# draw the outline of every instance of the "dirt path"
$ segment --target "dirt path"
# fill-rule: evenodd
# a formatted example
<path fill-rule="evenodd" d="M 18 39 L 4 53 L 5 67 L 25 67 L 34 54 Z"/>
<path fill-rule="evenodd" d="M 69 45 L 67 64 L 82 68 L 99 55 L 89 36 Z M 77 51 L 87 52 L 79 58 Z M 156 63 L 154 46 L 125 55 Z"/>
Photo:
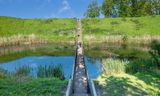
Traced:
<path fill-rule="evenodd" d="M 88 93 L 88 81 L 86 72 L 84 62 L 83 50 L 82 43 L 82 35 L 81 26 L 81 22 L 82 21 L 78 20 L 78 28 L 77 37 L 78 35 L 77 42 L 77 56 L 76 65 L 74 77 L 74 87 L 73 85 L 74 92 L 73 96 L 90 96 Z"/>

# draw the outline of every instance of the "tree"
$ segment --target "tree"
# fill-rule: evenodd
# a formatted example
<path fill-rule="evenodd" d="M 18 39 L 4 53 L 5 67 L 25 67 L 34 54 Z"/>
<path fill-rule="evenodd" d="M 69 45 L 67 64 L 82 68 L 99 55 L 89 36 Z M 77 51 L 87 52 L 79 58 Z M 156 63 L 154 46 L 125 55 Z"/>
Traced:
<path fill-rule="evenodd" d="M 104 0 L 103 4 L 102 5 L 102 13 L 103 13 L 105 17 L 111 17 L 113 15 L 113 11 L 114 5 L 113 0 Z"/>
<path fill-rule="evenodd" d="M 118 7 L 119 11 L 119 16 L 122 17 L 130 17 L 132 12 L 131 4 L 130 0 L 120 0 L 119 5 L 119 9 Z"/>
<path fill-rule="evenodd" d="M 118 14 L 118 16 L 123 17 L 136 17 L 150 15 L 159 15 L 160 13 L 160 0 L 104 0 L 102 6 L 102 12 L 105 16 L 106 17 L 116 17 L 114 16 L 115 12 L 115 10 L 117 10 L 119 11 L 116 11 L 116 14 Z"/>
<path fill-rule="evenodd" d="M 91 18 L 95 18 L 100 16 L 100 9 L 96 0 L 92 0 L 92 2 L 90 3 L 86 12 L 84 15 L 86 16 L 84 17 Z"/>

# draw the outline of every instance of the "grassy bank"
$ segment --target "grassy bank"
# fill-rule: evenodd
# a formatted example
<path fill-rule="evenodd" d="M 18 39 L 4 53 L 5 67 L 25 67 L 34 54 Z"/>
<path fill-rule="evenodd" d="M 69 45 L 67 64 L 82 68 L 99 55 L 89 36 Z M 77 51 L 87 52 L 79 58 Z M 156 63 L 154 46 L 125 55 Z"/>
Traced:
<path fill-rule="evenodd" d="M 147 69 L 144 68 L 146 67 L 145 65 L 141 66 L 141 63 L 140 65 L 136 65 L 132 64 L 132 66 L 135 66 L 129 69 L 131 71 L 127 73 L 126 69 L 128 65 L 129 67 L 131 63 L 131 61 L 126 61 L 111 59 L 107 59 L 102 61 L 102 69 L 103 69 L 102 73 L 103 73 L 102 75 L 98 77 L 97 81 L 95 82 L 96 86 L 96 88 L 100 87 L 101 91 L 98 91 L 99 96 L 142 96 L 147 95 L 152 96 L 156 96 L 160 95 L 160 85 L 159 87 L 160 81 L 160 77 L 159 73 L 160 71 L 155 72 L 156 68 L 155 67 L 152 71 L 151 67 Z M 139 69 L 135 71 L 136 68 L 138 68 Z M 130 73 L 132 71 L 134 72 Z M 142 62 L 138 62 L 140 63 Z"/>
<path fill-rule="evenodd" d="M 27 44 L 41 43 L 49 41 L 50 42 L 74 42 L 76 29 L 76 19 L 39 19 L 24 19 L 9 17 L 5 17 L 1 16 L 0 19 L 0 46 L 13 45 L 22 43 Z"/>
<path fill-rule="evenodd" d="M 159 83 L 160 83 L 160 79 L 159 79 L 160 77 L 154 76 L 152 74 L 148 73 L 139 73 L 138 75 L 144 76 L 140 78 L 139 77 L 135 75 L 135 76 L 127 74 L 117 74 L 116 76 L 116 74 L 108 76 L 103 76 L 98 78 L 98 81 L 99 87 L 100 85 L 103 91 L 102 94 L 103 94 L 102 96 L 159 96 L 160 94 L 160 90 L 159 92 L 160 88 Z M 102 95 L 98 95 L 100 96 Z"/>
<path fill-rule="evenodd" d="M 43 66 L 39 65 L 37 71 L 36 76 L 37 77 L 31 76 L 31 72 L 33 76 L 33 73 L 32 68 L 28 66 L 23 66 L 15 70 L 17 71 L 13 72 L 10 72 L 4 69 L 0 68 L 0 96 L 62 96 L 64 88 L 67 86 L 67 82 L 64 77 L 64 73 L 62 68 L 59 64 L 59 66 L 48 65 L 50 66 Z"/>
<path fill-rule="evenodd" d="M 138 43 L 147 44 L 151 42 L 152 40 L 156 39 L 160 40 L 160 20 L 160 16 L 154 16 L 150 17 L 146 17 L 130 18 L 112 18 L 94 19 L 84 19 L 82 20 L 83 28 L 83 36 L 84 40 L 86 43 L 101 42 L 105 42 L 122 43 Z"/>
<path fill-rule="evenodd" d="M 160 69 L 159 64 L 160 56 L 159 52 L 160 52 L 159 48 L 160 46 L 160 42 L 156 42 L 158 41 L 151 43 L 151 48 L 149 52 L 144 52 L 137 50 L 133 50 L 125 48 L 114 49 L 113 48 L 111 52 L 118 54 L 118 56 L 110 59 L 102 59 L 102 75 L 97 79 L 96 84 L 97 91 L 99 95 L 100 96 L 146 96 L 144 95 L 151 96 L 159 96 L 160 94 Z"/>
<path fill-rule="evenodd" d="M 36 79 L 30 78 L 23 78 L 23 81 L 20 81 L 16 78 L 7 78 L 5 79 L 0 79 L 0 96 L 61 96 L 61 91 L 64 86 L 68 84 L 67 83 L 66 81 L 62 81 L 58 79 L 54 78 L 40 78 Z"/>

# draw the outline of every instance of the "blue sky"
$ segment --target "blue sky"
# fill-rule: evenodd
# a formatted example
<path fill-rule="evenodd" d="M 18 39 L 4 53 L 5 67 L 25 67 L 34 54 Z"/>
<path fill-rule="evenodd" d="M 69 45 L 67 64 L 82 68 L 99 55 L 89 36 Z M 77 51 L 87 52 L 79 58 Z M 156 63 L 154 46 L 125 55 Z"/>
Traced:
<path fill-rule="evenodd" d="M 92 0 L 0 0 L 0 16 L 8 16 L 24 18 L 70 18 L 75 17 L 82 18 L 85 12 L 88 5 Z M 102 0 L 97 0 L 100 6 L 103 1 L 104 0 Z"/>

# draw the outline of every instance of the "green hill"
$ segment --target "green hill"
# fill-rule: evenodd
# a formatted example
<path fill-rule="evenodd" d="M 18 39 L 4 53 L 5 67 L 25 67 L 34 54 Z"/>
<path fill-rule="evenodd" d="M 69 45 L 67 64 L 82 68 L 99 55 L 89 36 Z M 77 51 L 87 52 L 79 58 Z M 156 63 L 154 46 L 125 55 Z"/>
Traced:
<path fill-rule="evenodd" d="M 95 19 L 84 19 L 82 20 L 83 26 L 83 31 L 85 35 L 83 35 L 85 41 L 101 41 L 107 42 L 106 41 L 116 42 L 120 42 L 124 37 L 128 39 L 133 39 L 132 41 L 138 40 L 147 41 L 151 39 L 158 39 L 160 40 L 160 20 L 160 16 L 146 16 L 148 17 L 143 17 L 125 18 L 113 18 Z"/>
<path fill-rule="evenodd" d="M 39 38 L 43 40 L 56 41 L 74 41 L 74 35 L 76 31 L 76 19 L 56 19 L 58 18 L 50 19 L 25 19 L 9 17 L 0 16 L 0 39 L 4 39 L 0 41 L 6 41 L 8 39 L 13 40 L 13 38 L 18 40 L 21 39 L 26 39 L 20 41 L 24 41 L 28 39 L 29 38 L 33 39 L 33 37 L 35 38 Z M 3 43 L 4 42 L 0 42 L 1 43 Z"/>

